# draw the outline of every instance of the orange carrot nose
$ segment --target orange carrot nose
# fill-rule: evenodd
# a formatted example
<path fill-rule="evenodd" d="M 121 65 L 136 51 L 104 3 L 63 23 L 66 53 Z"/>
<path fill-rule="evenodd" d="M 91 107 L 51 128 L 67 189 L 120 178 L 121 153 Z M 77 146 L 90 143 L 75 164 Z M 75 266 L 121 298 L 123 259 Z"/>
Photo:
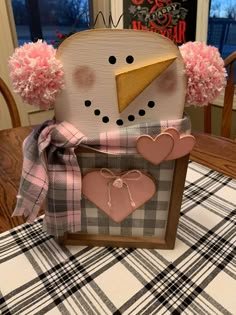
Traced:
<path fill-rule="evenodd" d="M 138 95 L 142 93 L 143 90 L 172 64 L 176 58 L 176 56 L 169 57 L 157 61 L 157 62 L 140 67 L 129 71 L 116 74 L 116 81 L 118 102 L 119 112 L 121 113 Z"/>

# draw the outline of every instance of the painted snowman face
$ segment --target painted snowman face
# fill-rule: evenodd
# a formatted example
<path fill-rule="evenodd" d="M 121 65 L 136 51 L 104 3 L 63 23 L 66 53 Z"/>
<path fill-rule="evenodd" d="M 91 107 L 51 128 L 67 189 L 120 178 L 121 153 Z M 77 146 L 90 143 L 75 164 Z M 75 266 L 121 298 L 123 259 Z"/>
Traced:
<path fill-rule="evenodd" d="M 71 123 L 87 136 L 91 136 L 100 132 L 116 130 L 122 127 L 151 122 L 157 123 L 162 120 L 178 119 L 182 117 L 186 90 L 186 80 L 182 58 L 177 47 L 166 38 L 158 34 L 145 31 L 104 29 L 87 31 L 75 34 L 64 41 L 57 51 L 57 57 L 62 61 L 65 74 L 65 88 L 56 99 L 55 112 L 58 121 L 66 120 Z"/>

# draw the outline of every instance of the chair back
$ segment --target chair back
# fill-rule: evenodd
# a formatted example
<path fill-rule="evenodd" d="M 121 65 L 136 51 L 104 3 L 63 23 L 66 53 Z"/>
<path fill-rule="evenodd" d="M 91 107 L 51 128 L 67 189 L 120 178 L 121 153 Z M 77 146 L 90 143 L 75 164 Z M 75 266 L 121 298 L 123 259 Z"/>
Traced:
<path fill-rule="evenodd" d="M 231 127 L 232 123 L 232 115 L 234 96 L 234 89 L 235 73 L 234 69 L 235 65 L 234 63 L 236 59 L 236 51 L 235 51 L 226 58 L 225 58 L 224 62 L 225 66 L 228 71 L 227 83 L 225 89 L 223 108 L 222 112 L 221 127 L 221 136 L 223 137 L 230 138 Z M 213 104 L 209 104 L 204 110 L 204 132 L 207 133 L 211 133 L 211 105 Z"/>
<path fill-rule="evenodd" d="M 0 92 L 3 96 L 7 105 L 9 112 L 13 128 L 22 126 L 21 125 L 21 123 L 19 114 L 16 103 L 8 87 L 4 81 L 0 78 Z"/>

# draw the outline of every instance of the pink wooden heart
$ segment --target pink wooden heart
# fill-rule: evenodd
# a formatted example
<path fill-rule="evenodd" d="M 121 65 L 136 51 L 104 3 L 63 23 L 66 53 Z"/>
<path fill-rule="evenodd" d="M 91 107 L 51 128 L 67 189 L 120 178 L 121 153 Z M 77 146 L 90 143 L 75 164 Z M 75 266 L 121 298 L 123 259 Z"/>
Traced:
<path fill-rule="evenodd" d="M 144 159 L 156 165 L 160 163 L 169 155 L 172 150 L 174 146 L 174 141 L 171 135 L 167 133 L 163 133 L 153 138 L 148 135 L 143 135 L 141 136 L 137 139 L 136 148 L 140 155 L 142 155 Z"/>
<path fill-rule="evenodd" d="M 174 141 L 174 145 L 173 149 L 170 154 L 166 157 L 166 160 L 170 160 L 177 159 L 186 155 L 192 150 L 194 146 L 196 141 L 194 137 L 191 135 L 185 135 L 181 137 L 180 136 L 179 132 L 174 128 L 169 128 L 165 130 L 165 133 L 167 133 L 171 135 L 173 137 Z"/>
<path fill-rule="evenodd" d="M 86 198 L 96 205 L 100 209 L 106 213 L 110 218 L 116 222 L 120 222 L 142 205 L 147 201 L 152 198 L 156 190 L 156 186 L 154 180 L 148 175 L 136 170 L 134 170 L 124 173 L 118 175 L 107 169 L 103 169 L 99 170 L 93 170 L 84 175 L 82 182 L 82 192 Z"/>

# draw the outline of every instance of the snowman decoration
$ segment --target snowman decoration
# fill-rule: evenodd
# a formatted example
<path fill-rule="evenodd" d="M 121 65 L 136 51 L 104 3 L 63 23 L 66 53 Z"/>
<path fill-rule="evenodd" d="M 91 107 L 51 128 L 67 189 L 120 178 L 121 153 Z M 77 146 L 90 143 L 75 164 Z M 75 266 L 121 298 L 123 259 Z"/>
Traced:
<path fill-rule="evenodd" d="M 195 140 L 190 134 L 190 121 L 184 114 L 185 104 L 205 105 L 216 97 L 225 84 L 225 73 L 223 62 L 215 48 L 209 47 L 202 43 L 188 43 L 179 49 L 168 39 L 158 34 L 144 31 L 99 29 L 77 33 L 64 40 L 56 51 L 44 42 L 31 43 L 17 49 L 10 60 L 11 75 L 15 91 L 27 102 L 45 109 L 54 107 L 56 119 L 44 123 L 35 129 L 24 142 L 24 160 L 21 183 L 14 215 L 26 215 L 28 222 L 33 222 L 37 215 L 41 205 L 45 201 L 44 229 L 51 235 L 60 236 L 67 232 L 119 234 L 123 227 L 128 227 L 130 220 L 145 217 L 145 211 L 155 211 L 160 198 L 158 189 L 162 167 L 188 154 L 194 146 Z M 126 231 L 127 235 L 141 236 L 143 229 L 137 231 Z M 96 218 L 96 224 L 90 228 L 90 223 Z M 174 175 L 170 171 L 170 182 Z M 153 236 L 159 236 L 157 232 L 153 232 Z M 101 220 L 103 225 L 99 226 Z"/>
<path fill-rule="evenodd" d="M 64 120 L 68 121 L 88 136 L 92 136 L 98 132 L 117 130 L 124 127 L 150 122 L 158 123 L 162 120 L 182 118 L 186 91 L 186 76 L 184 72 L 184 62 L 179 50 L 173 43 L 164 37 L 152 33 L 138 32 L 127 30 L 110 30 L 106 29 L 78 33 L 62 43 L 57 52 L 57 56 L 64 66 L 65 76 L 65 89 L 59 94 L 55 104 L 55 110 L 56 118 L 60 121 Z M 70 106 L 64 106 L 66 102 Z"/>

